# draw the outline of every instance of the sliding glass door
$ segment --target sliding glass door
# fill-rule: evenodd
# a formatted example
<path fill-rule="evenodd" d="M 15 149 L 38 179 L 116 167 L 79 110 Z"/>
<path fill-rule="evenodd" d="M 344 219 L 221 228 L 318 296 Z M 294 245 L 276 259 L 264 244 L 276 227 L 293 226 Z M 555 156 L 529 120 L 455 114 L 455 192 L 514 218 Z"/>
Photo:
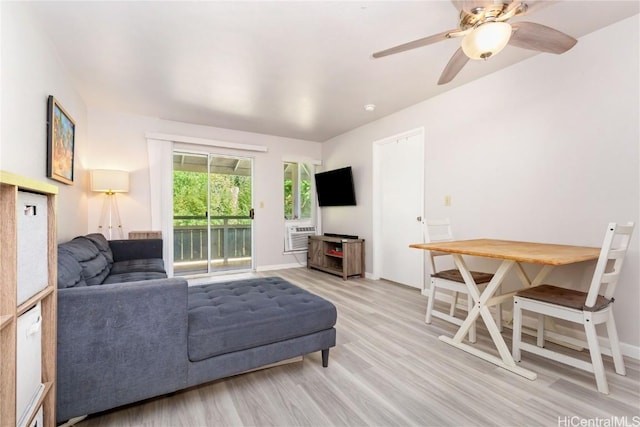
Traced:
<path fill-rule="evenodd" d="M 175 151 L 173 157 L 173 181 L 174 275 L 189 275 L 250 270 L 252 266 L 253 231 L 252 184 L 252 159 L 244 158 Z"/>

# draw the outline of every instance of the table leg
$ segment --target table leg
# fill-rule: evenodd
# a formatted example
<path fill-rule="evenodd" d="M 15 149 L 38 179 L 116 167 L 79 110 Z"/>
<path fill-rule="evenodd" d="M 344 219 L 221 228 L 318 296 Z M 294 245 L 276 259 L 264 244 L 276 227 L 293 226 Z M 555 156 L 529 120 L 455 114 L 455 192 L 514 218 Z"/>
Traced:
<path fill-rule="evenodd" d="M 453 338 L 440 336 L 441 340 L 460 349 L 531 380 L 537 378 L 537 374 L 517 366 L 490 312 L 488 303 L 502 283 L 506 275 L 517 262 L 505 259 L 501 264 L 491 280 L 482 293 L 480 293 L 476 283 L 473 279 L 469 269 L 461 255 L 453 254 L 454 260 L 466 283 L 469 291 L 469 296 L 474 300 L 474 306 Z M 462 342 L 464 338 L 478 317 L 482 318 L 498 351 L 500 358 L 494 356 Z"/>
<path fill-rule="evenodd" d="M 543 282 L 555 266 L 550 265 L 544 265 L 536 275 L 535 278 L 531 281 L 520 264 L 521 263 L 516 263 L 516 272 L 520 280 L 523 285 L 523 288 L 527 288 L 531 287 L 538 286 Z"/>
<path fill-rule="evenodd" d="M 481 309 L 484 308 L 491 315 L 486 304 L 488 299 L 494 294 L 504 279 L 505 276 L 513 266 L 514 261 L 505 260 L 500 266 L 489 283 L 481 294 L 471 274 L 469 269 L 461 255 L 454 254 L 453 257 L 457 267 L 461 273 L 469 290 L 469 296 L 473 299 L 474 307 L 468 315 L 453 339 L 457 342 L 461 342 L 466 335 L 473 324 L 481 314 Z M 495 327 L 495 322 L 491 318 L 491 322 Z"/>

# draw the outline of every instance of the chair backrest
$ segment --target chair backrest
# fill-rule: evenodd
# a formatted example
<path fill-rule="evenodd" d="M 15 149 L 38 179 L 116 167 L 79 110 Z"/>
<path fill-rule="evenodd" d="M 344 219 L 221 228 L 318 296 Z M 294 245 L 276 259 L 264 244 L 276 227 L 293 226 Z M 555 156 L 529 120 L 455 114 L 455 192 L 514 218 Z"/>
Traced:
<path fill-rule="evenodd" d="M 623 263 L 634 228 L 634 223 L 630 222 L 624 225 L 613 223 L 609 223 L 590 287 L 585 305 L 588 307 L 593 307 L 596 301 L 598 294 L 602 294 L 605 298 L 610 299 L 613 297 Z M 602 289 L 604 285 L 606 289 Z"/>
<path fill-rule="evenodd" d="M 437 242 L 452 241 L 453 238 L 450 221 L 447 217 L 447 219 L 435 220 L 426 220 L 426 239 L 427 243 Z M 435 261 L 435 257 L 442 256 L 452 256 L 449 253 L 433 251 L 428 251 L 431 268 L 431 273 L 433 274 L 437 272 Z"/>

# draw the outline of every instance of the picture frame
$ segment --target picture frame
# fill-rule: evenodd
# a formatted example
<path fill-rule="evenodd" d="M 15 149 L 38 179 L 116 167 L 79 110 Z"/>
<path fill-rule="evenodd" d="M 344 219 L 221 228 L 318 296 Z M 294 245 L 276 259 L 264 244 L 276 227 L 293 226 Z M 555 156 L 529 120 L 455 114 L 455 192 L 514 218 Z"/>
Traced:
<path fill-rule="evenodd" d="M 73 185 L 74 179 L 75 122 L 65 109 L 63 108 L 53 95 L 49 95 L 47 105 L 47 177 L 69 185 Z"/>

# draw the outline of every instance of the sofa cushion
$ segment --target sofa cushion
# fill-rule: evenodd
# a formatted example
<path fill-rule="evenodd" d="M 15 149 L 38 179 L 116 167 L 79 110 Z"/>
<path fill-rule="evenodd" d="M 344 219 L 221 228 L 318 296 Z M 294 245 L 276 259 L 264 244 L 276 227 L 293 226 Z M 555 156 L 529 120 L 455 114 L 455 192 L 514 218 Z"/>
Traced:
<path fill-rule="evenodd" d="M 130 282 L 143 281 L 157 279 L 162 279 L 167 278 L 166 273 L 162 272 L 122 272 L 124 273 L 111 274 L 104 280 L 103 284 L 119 283 Z"/>
<path fill-rule="evenodd" d="M 106 259 L 109 264 L 113 264 L 114 261 L 112 251 L 110 247 L 109 243 L 103 234 L 97 233 L 94 233 L 83 236 L 88 239 L 97 247 L 100 252 Z"/>
<path fill-rule="evenodd" d="M 152 272 L 165 273 L 164 263 L 162 259 L 155 258 L 153 259 L 137 259 L 114 262 L 111 269 L 110 275 L 133 272 Z"/>
<path fill-rule="evenodd" d="M 335 325 L 337 315 L 335 305 L 278 277 L 269 277 L 208 284 L 188 288 L 188 357 L 193 362 L 218 355 L 242 350 L 302 336 L 331 328 Z"/>
<path fill-rule="evenodd" d="M 59 251 L 67 252 L 78 261 L 82 268 L 83 278 L 89 286 L 101 284 L 110 272 L 110 266 L 106 258 L 99 250 L 92 241 L 85 237 L 75 237 L 72 241 L 59 245 Z"/>
<path fill-rule="evenodd" d="M 58 288 L 61 289 L 83 286 L 88 286 L 82 275 L 82 267 L 78 261 L 67 251 L 63 250 L 58 250 L 57 269 Z"/>

